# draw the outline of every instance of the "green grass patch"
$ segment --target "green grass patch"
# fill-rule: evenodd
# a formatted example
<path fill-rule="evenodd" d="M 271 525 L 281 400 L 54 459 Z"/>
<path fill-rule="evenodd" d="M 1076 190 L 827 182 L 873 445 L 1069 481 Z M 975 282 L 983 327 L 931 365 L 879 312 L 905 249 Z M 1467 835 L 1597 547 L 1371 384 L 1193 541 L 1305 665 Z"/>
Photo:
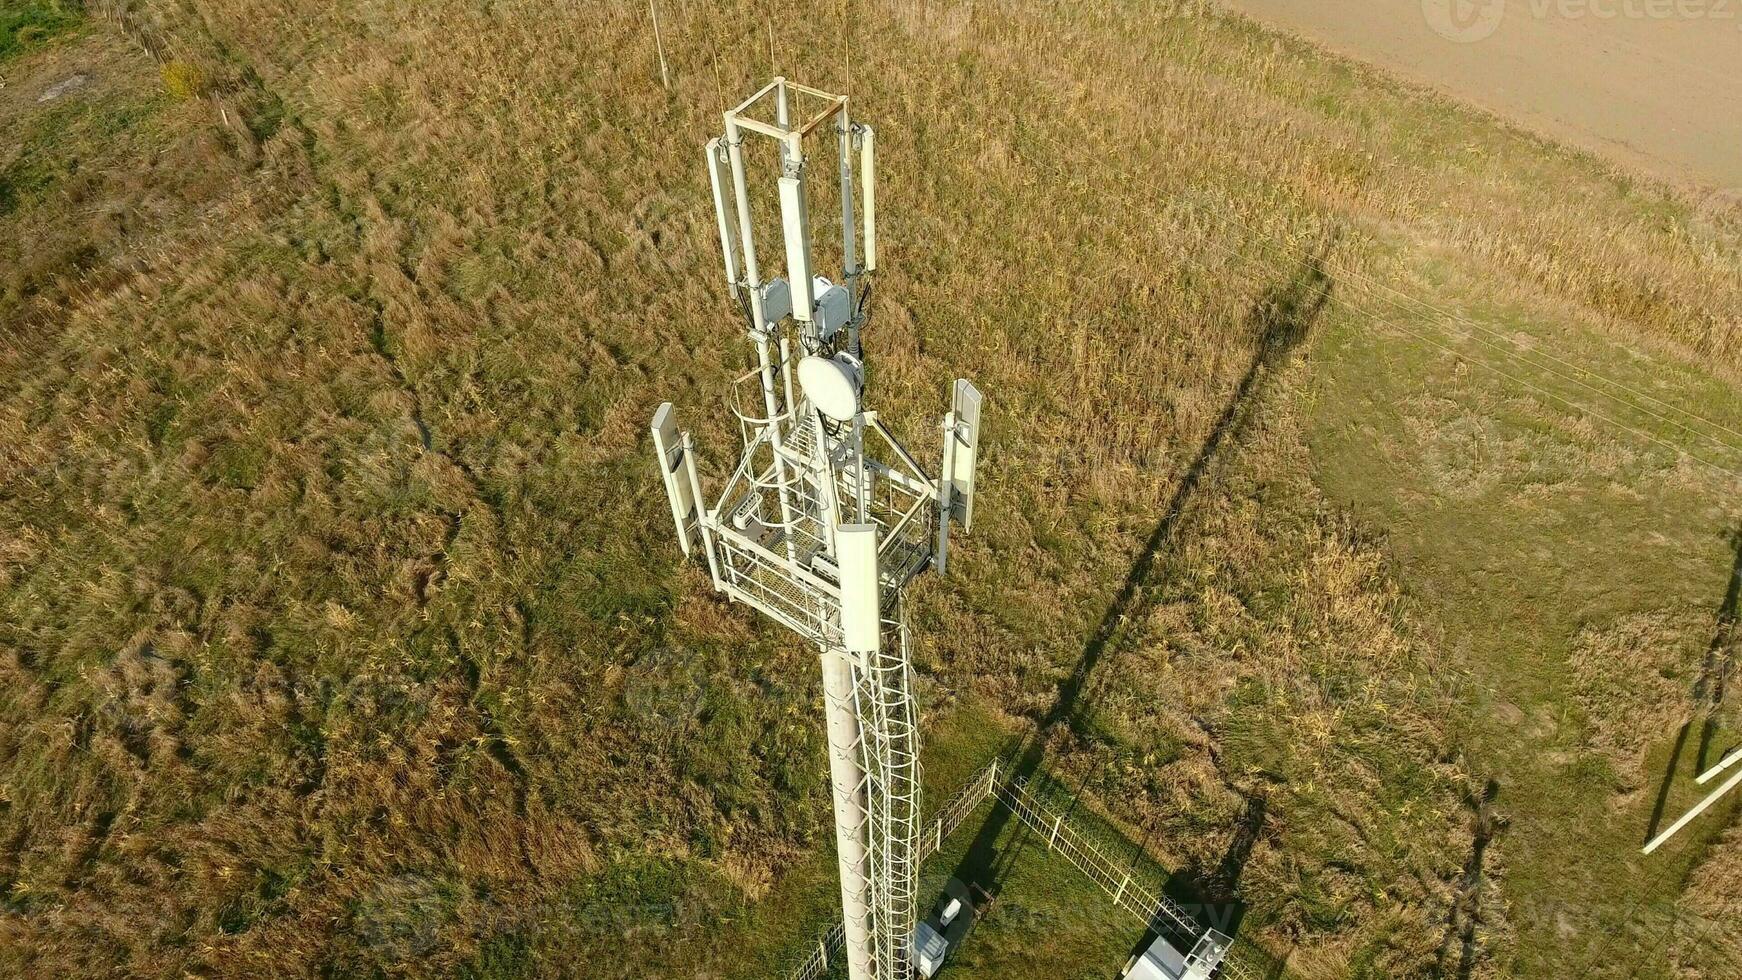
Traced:
<path fill-rule="evenodd" d="M 1332 498 L 1386 532 L 1396 571 L 1416 614 L 1444 630 L 1445 656 L 1469 677 L 1470 699 L 1459 722 L 1472 764 L 1501 783 L 1498 807 L 1511 821 L 1498 841 L 1519 949 L 1508 970 L 1517 975 L 1671 977 L 1664 944 L 1622 938 L 1638 910 L 1669 903 L 1727 817 L 1716 811 L 1688 829 L 1683 839 L 1649 859 L 1637 853 L 1649 829 L 1670 821 L 1693 801 L 1694 747 L 1672 752 L 1680 721 L 1692 713 L 1697 664 L 1716 630 L 1735 553 L 1730 535 L 1739 520 L 1723 470 L 1742 464 L 1722 430 L 1742 420 L 1742 398 L 1696 365 L 1644 353 L 1521 304 L 1511 308 L 1466 300 L 1455 277 L 1440 295 L 1459 297 L 1461 310 L 1510 341 L 1424 317 L 1398 319 L 1409 335 L 1353 316 L 1338 316 L 1321 343 L 1310 433 L 1317 479 Z M 1591 373 L 1569 370 L 1546 355 L 1562 357 Z M 1540 352 L 1527 358 L 1503 353 L 1529 348 Z"/>
<path fill-rule="evenodd" d="M 0 63 L 33 50 L 56 38 L 70 33 L 80 26 L 85 16 L 83 6 L 78 0 L 3 0 L 0 4 Z"/>
<path fill-rule="evenodd" d="M 74 96 L 33 115 L 22 134 L 19 154 L 0 171 L 0 217 L 46 199 L 55 189 L 80 174 L 93 160 L 109 163 L 105 155 L 110 143 L 131 134 L 152 117 L 160 104 L 157 98 L 88 100 Z"/>
<path fill-rule="evenodd" d="M 1010 859 L 995 902 L 949 959 L 940 977 L 950 980 L 1099 980 L 1114 977 L 1144 936 L 1144 930 L 1128 914 L 1115 908 L 1108 895 L 1066 860 L 1046 850 L 1045 839 L 1013 819 L 993 846 Z M 984 803 L 939 853 L 925 863 L 919 881 L 918 898 L 922 914 L 928 913 L 993 807 Z"/>

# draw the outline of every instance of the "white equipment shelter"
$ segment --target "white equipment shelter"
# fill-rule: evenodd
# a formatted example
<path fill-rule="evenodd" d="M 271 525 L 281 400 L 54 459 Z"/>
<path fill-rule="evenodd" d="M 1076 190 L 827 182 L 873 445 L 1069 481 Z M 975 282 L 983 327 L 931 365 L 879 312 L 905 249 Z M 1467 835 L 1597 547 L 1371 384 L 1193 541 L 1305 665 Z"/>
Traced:
<path fill-rule="evenodd" d="M 920 782 L 917 723 L 901 597 L 907 582 L 928 568 L 945 569 L 949 525 L 971 523 L 982 397 L 970 382 L 957 379 L 944 423 L 940 475 L 932 478 L 866 404 L 868 373 L 861 342 L 877 252 L 874 135 L 870 127 L 849 121 L 847 99 L 778 78 L 724 115 L 725 135 L 708 141 L 705 152 L 728 287 L 756 365 L 733 383 L 731 405 L 743 441 L 738 463 L 717 494 L 706 493 L 689 433 L 680 429 L 670 402 L 660 405 L 652 420 L 653 439 L 680 546 L 686 555 L 703 557 L 716 590 L 771 617 L 819 647 L 848 967 L 850 980 L 908 980 L 911 967 Z M 818 158 L 837 167 L 842 267 L 836 280 L 815 273 L 811 235 L 810 196 L 829 194 L 833 180 L 813 189 L 807 165 L 807 139 L 828 147 Z M 765 277 L 752 226 L 776 210 L 781 228 L 785 275 Z M 777 175 L 751 183 L 746 143 L 752 136 L 773 141 Z"/>
<path fill-rule="evenodd" d="M 1189 953 L 1183 952 L 1164 936 L 1158 936 L 1146 950 L 1129 961 L 1122 976 L 1126 980 L 1209 980 L 1226 955 L 1231 942 L 1228 936 L 1214 930 L 1208 930 L 1192 947 Z"/>

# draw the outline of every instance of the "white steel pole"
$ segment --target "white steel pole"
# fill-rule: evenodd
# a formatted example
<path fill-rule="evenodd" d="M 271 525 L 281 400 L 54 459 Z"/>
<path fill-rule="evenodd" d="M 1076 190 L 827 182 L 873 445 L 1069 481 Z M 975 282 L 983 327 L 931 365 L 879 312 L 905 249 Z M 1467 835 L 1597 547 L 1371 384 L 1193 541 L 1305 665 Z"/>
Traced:
<path fill-rule="evenodd" d="M 939 575 L 946 574 L 947 564 L 948 537 L 952 511 L 954 486 L 952 478 L 956 449 L 958 420 L 955 411 L 947 413 L 942 425 L 944 446 L 941 470 L 939 476 L 936 506 L 938 519 L 935 565 Z"/>
<path fill-rule="evenodd" d="M 825 463 L 825 472 L 817 484 L 817 499 L 820 511 L 819 519 L 826 536 L 828 554 L 838 554 L 838 528 L 844 519 L 843 508 L 839 497 L 837 481 L 833 477 L 832 464 Z M 819 460 L 827 461 L 832 451 L 822 421 L 822 414 L 813 407 L 804 423 L 812 427 Z"/>
<path fill-rule="evenodd" d="M 852 157 L 852 135 L 847 105 L 843 103 L 838 114 L 840 131 L 839 148 L 839 163 L 842 213 L 843 275 L 846 281 L 851 311 L 857 312 L 859 270 L 857 266 Z M 857 323 L 853 323 L 849 336 L 849 349 L 858 357 L 860 348 Z"/>
<path fill-rule="evenodd" d="M 773 374 L 766 320 L 756 256 L 742 149 L 742 137 L 735 113 L 728 111 L 725 115 L 727 147 L 734 185 L 734 193 L 743 247 L 746 280 L 753 320 L 752 330 L 758 349 L 759 363 L 770 442 L 775 447 L 774 460 L 783 525 L 786 531 L 786 549 L 789 558 L 796 558 L 796 547 L 791 534 L 795 521 L 791 503 L 790 480 L 784 458 L 778 450 L 783 448 L 783 437 L 777 417 L 780 413 Z"/>
<path fill-rule="evenodd" d="M 713 513 L 707 506 L 701 490 L 695 460 L 695 451 L 690 435 L 686 430 L 681 436 L 683 463 L 698 517 L 698 527 L 714 587 L 720 591 L 723 582 L 717 558 L 712 528 Z"/>
<path fill-rule="evenodd" d="M 746 283 L 754 322 L 753 329 L 760 331 L 765 328 L 763 301 L 752 227 L 742 148 L 742 134 L 734 114 L 728 111 L 725 115 L 727 150 L 733 179 L 735 203 L 743 248 Z"/>
<path fill-rule="evenodd" d="M 870 492 L 870 477 L 864 454 L 864 434 L 865 426 L 864 415 L 862 411 L 853 417 L 851 436 L 853 442 L 854 484 L 856 511 L 856 519 L 861 523 L 869 522 Z"/>
<path fill-rule="evenodd" d="M 1742 758 L 1742 747 L 1733 749 L 1707 770 L 1696 777 L 1696 783 L 1704 784 L 1734 763 Z"/>
<path fill-rule="evenodd" d="M 790 339 L 783 335 L 780 339 L 779 346 L 786 404 L 789 409 L 798 404 L 795 394 L 791 345 Z M 794 426 L 807 423 L 794 417 Z"/>
<path fill-rule="evenodd" d="M 1738 770 L 1716 790 L 1711 793 L 1656 837 L 1644 846 L 1641 853 L 1650 854 L 1713 804 L 1734 789 L 1738 784 L 1742 784 L 1742 770 Z"/>
<path fill-rule="evenodd" d="M 649 5 L 663 87 L 669 90 L 670 86 L 669 77 L 657 11 L 654 0 L 649 0 Z"/>
<path fill-rule="evenodd" d="M 886 961 L 889 923 L 883 920 L 883 893 L 889 883 L 876 855 L 883 839 L 878 812 L 887 802 L 871 795 L 887 789 L 875 775 L 875 750 L 884 734 L 877 726 L 877 718 L 866 714 L 868 706 L 862 702 L 862 683 L 881 647 L 881 608 L 878 569 L 878 527 L 866 524 L 843 524 L 837 527 L 835 553 L 841 594 L 839 620 L 844 657 L 857 661 L 859 677 L 847 672 L 848 685 L 840 710 L 853 715 L 854 732 L 860 743 L 854 746 L 862 802 L 859 809 L 837 810 L 837 835 L 853 834 L 866 853 L 864 866 L 868 945 L 866 958 L 877 980 L 894 980 L 897 965 Z M 847 868 L 843 866 L 844 915 L 849 915 Z"/>
<path fill-rule="evenodd" d="M 846 954 L 850 980 L 873 980 L 871 907 L 867 846 L 869 818 L 865 773 L 860 759 L 861 732 L 853 696 L 853 669 L 846 651 L 830 650 L 821 655 L 831 782 L 836 826 L 836 837 Z"/>

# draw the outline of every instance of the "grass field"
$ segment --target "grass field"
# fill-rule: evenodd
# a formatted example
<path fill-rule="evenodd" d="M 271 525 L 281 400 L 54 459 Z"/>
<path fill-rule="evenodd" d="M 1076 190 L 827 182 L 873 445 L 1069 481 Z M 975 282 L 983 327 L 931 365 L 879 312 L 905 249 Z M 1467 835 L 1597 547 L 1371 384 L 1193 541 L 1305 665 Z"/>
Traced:
<path fill-rule="evenodd" d="M 932 801 L 1002 751 L 1059 781 L 1196 897 L 1243 908 L 1241 932 L 1292 977 L 1725 977 L 1742 955 L 1733 807 L 1714 813 L 1653 858 L 1636 854 L 1649 826 L 1695 797 L 1686 774 L 1737 738 L 1728 702 L 1742 442 L 1742 213 L 1647 183 L 1196 4 L 853 1 L 802 18 L 787 0 L 660 3 L 673 88 L 661 89 L 645 8 L 634 4 L 117 0 L 0 6 L 0 25 L 37 18 L 0 51 L 0 378 L 0 972 L 47 975 L 777 977 L 831 918 L 828 798 L 814 654 L 714 595 L 674 548 L 644 429 L 660 400 L 686 405 L 710 471 L 721 472 L 736 435 L 706 412 L 746 353 L 726 313 L 700 148 L 725 105 L 775 71 L 849 93 L 880 136 L 883 270 L 867 343 L 882 411 L 919 444 L 952 376 L 971 376 L 990 396 L 976 534 L 911 599 Z M 1026 848 L 949 977 L 1109 976 L 1138 939 L 1083 882 Z M 1012 829 L 992 818 L 953 837 L 934 877 L 1008 847 Z"/>

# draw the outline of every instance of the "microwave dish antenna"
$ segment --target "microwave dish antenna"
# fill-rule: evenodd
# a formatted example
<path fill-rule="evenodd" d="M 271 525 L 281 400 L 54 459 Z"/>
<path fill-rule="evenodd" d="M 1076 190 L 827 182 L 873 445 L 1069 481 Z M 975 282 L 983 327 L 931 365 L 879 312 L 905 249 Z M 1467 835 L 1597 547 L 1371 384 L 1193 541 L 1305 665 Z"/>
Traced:
<path fill-rule="evenodd" d="M 850 422 L 859 412 L 859 402 L 862 385 L 862 372 L 858 363 L 847 354 L 840 354 L 833 358 L 814 356 L 806 357 L 799 363 L 798 374 L 801 391 L 823 416 L 837 422 Z"/>

